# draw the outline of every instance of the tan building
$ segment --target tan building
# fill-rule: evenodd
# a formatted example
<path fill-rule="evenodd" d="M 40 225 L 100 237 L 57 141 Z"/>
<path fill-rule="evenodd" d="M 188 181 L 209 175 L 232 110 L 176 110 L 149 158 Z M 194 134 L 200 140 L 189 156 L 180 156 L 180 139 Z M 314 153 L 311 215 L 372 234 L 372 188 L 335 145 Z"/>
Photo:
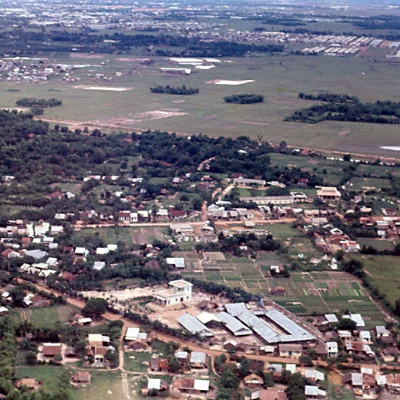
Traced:
<path fill-rule="evenodd" d="M 161 290 L 155 292 L 153 296 L 156 302 L 165 306 L 171 306 L 191 300 L 192 290 L 193 284 L 181 279 L 168 282 L 169 288 Z"/>
<path fill-rule="evenodd" d="M 325 201 L 337 201 L 341 200 L 341 194 L 336 187 L 321 187 L 321 189 L 317 190 L 317 196 L 320 200 Z"/>

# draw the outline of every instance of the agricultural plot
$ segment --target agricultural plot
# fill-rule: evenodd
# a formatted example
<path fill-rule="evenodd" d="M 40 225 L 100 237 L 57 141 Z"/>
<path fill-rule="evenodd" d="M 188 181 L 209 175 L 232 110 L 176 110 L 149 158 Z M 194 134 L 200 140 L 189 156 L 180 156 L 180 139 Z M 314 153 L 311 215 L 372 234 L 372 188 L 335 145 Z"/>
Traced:
<path fill-rule="evenodd" d="M 159 227 L 139 227 L 141 228 L 136 228 L 138 229 L 137 233 L 133 233 L 132 236 L 132 242 L 138 244 L 150 244 L 154 242 L 152 241 L 158 240 L 162 240 L 164 239 L 164 235 L 162 231 Z"/>
<path fill-rule="evenodd" d="M 361 238 L 363 239 L 357 239 L 357 241 L 361 247 L 364 246 L 371 246 L 378 250 L 379 251 L 384 251 L 386 250 L 393 251 L 396 244 L 399 243 L 399 240 L 383 240 L 367 239 Z"/>
<path fill-rule="evenodd" d="M 235 257 L 222 261 L 202 261 L 203 273 L 195 276 L 196 278 L 225 285 L 231 288 L 241 288 L 253 294 L 267 296 L 294 313 L 307 315 L 349 311 L 362 313 L 365 317 L 375 321 L 382 321 L 383 317 L 382 313 L 360 285 L 352 276 L 345 273 L 329 271 L 305 272 L 291 272 L 290 278 L 268 278 L 269 266 L 280 264 L 279 256 L 275 253 L 262 252 L 256 261 Z M 276 287 L 281 287 L 286 291 L 286 296 L 270 296 L 270 290 Z M 184 276 L 193 276 L 188 274 L 184 271 Z"/>
<path fill-rule="evenodd" d="M 292 273 L 290 278 L 286 279 L 275 279 L 276 284 L 285 288 L 287 296 L 273 297 L 271 298 L 283 306 L 294 312 L 309 314 L 320 314 L 334 312 L 334 313 L 347 311 L 356 313 L 360 313 L 367 318 L 383 320 L 383 316 L 381 312 L 374 302 L 370 299 L 365 291 L 358 282 L 355 282 L 353 276 L 340 272 L 312 272 L 308 273 Z"/>
<path fill-rule="evenodd" d="M 201 270 L 201 257 L 198 253 L 191 251 L 181 251 L 177 252 L 174 252 L 173 255 L 175 257 L 180 257 L 184 258 L 185 262 L 185 270 L 188 270 L 197 271 Z"/>

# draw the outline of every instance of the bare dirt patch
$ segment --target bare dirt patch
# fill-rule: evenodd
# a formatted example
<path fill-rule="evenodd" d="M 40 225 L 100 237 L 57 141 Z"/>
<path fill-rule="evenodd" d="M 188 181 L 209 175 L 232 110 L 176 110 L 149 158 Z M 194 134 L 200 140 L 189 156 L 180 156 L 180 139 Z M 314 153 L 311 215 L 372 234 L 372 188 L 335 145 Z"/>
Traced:
<path fill-rule="evenodd" d="M 105 292 L 91 291 L 80 292 L 85 297 L 91 298 L 93 297 L 97 298 L 101 298 L 109 300 L 109 299 L 113 299 L 119 302 L 121 301 L 125 301 L 137 298 L 151 296 L 154 290 L 150 288 L 133 288 L 135 289 L 113 290 L 109 290 Z"/>
<path fill-rule="evenodd" d="M 121 92 L 130 90 L 133 88 L 125 87 L 110 87 L 92 86 L 82 85 L 78 85 L 73 87 L 76 89 L 91 90 L 106 91 L 110 91 Z"/>
<path fill-rule="evenodd" d="M 342 131 L 338 133 L 338 136 L 345 136 L 351 133 L 352 132 L 348 131 L 344 130 L 346 131 Z"/>
<path fill-rule="evenodd" d="M 219 80 L 215 80 L 207 82 L 208 83 L 216 84 L 219 85 L 223 85 L 236 86 L 254 82 L 254 80 L 225 80 L 217 79 Z"/>
<path fill-rule="evenodd" d="M 72 59 L 99 59 L 103 58 L 103 55 L 96 54 L 78 53 L 70 53 L 71 60 Z"/>
<path fill-rule="evenodd" d="M 265 123 L 250 121 L 239 121 L 239 123 L 244 124 L 250 125 L 265 126 L 269 126 L 269 123 Z"/>
<path fill-rule="evenodd" d="M 140 233 L 138 233 L 132 234 L 132 243 L 147 244 L 151 243 L 156 239 L 161 241 L 165 239 L 162 233 L 156 228 L 151 228 L 147 227 L 145 228 L 141 227 L 140 229 Z"/>
<path fill-rule="evenodd" d="M 136 119 L 137 118 L 136 122 L 148 121 L 167 118 L 186 115 L 187 113 L 181 111 L 176 109 L 165 109 L 163 110 L 159 110 L 149 111 L 135 115 Z"/>
<path fill-rule="evenodd" d="M 225 257 L 223 253 L 221 252 L 205 252 L 204 254 L 208 260 L 213 261 L 225 260 Z"/>

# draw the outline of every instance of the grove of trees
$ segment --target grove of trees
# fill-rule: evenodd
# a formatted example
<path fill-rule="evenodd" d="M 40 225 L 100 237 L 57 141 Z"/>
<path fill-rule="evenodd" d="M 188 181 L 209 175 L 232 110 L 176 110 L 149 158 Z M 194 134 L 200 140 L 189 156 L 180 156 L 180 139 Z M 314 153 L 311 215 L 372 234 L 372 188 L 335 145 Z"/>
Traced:
<path fill-rule="evenodd" d="M 228 103 L 243 104 L 250 104 L 262 102 L 264 101 L 264 97 L 260 94 L 232 94 L 234 95 L 226 96 L 224 97 L 224 101 Z"/>

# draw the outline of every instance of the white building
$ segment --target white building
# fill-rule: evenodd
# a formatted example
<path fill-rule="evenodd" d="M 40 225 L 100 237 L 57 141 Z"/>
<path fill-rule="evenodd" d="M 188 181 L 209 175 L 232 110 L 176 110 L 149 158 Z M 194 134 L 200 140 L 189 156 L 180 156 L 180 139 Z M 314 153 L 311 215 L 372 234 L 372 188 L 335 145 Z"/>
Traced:
<path fill-rule="evenodd" d="M 181 279 L 168 282 L 169 288 L 157 291 L 153 295 L 156 302 L 161 304 L 164 306 L 169 306 L 178 304 L 187 301 L 191 301 L 192 289 L 193 284 Z"/>

